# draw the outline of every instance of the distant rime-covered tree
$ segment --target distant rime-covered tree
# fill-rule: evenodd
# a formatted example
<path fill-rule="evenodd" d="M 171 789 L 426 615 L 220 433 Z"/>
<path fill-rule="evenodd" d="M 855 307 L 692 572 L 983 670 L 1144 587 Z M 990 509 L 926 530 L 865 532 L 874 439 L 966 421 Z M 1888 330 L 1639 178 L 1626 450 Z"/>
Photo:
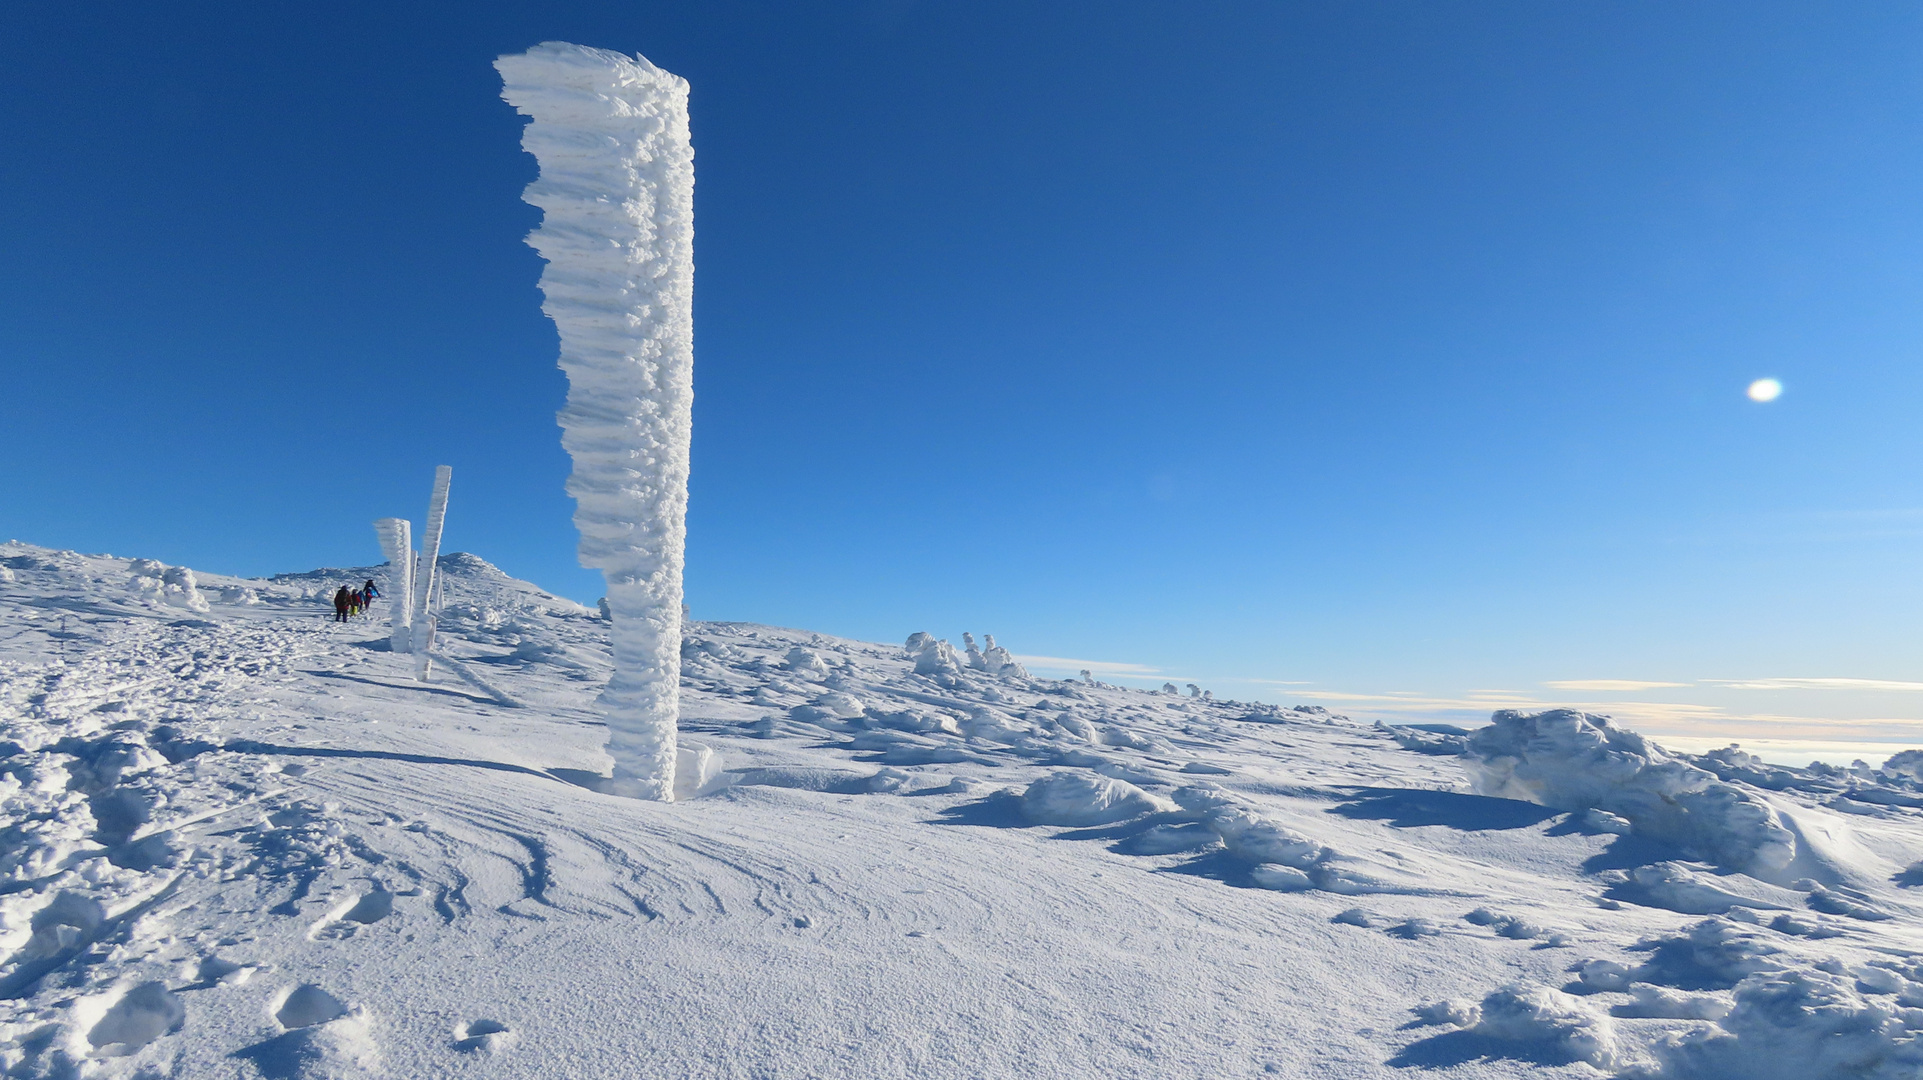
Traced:
<path fill-rule="evenodd" d="M 615 671 L 600 701 L 607 720 L 616 791 L 645 798 L 672 799 L 675 788 L 684 545 L 692 403 L 693 155 L 688 126 L 688 83 L 639 57 L 551 41 L 496 61 L 505 100 L 531 119 L 521 145 L 539 161 L 540 175 L 522 197 L 545 212 L 528 242 L 547 262 L 541 281 L 545 311 L 556 323 L 570 393 L 558 419 L 574 466 L 566 487 L 575 500 L 581 564 L 604 571 Z"/>

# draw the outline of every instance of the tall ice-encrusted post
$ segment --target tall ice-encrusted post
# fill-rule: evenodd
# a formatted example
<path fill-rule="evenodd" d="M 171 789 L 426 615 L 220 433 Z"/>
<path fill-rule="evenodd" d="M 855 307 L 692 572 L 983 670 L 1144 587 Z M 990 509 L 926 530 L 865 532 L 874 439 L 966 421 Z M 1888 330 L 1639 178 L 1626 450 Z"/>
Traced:
<path fill-rule="evenodd" d="M 413 581 L 413 606 L 410 631 L 410 651 L 415 655 L 416 678 L 425 681 L 428 676 L 435 625 L 435 619 L 430 607 L 437 578 L 437 564 L 451 482 L 451 466 L 437 466 L 427 517 L 421 540 L 421 548 Z"/>
<path fill-rule="evenodd" d="M 412 610 L 412 591 L 414 568 L 410 521 L 397 518 L 383 518 L 375 521 L 374 526 L 389 567 L 387 599 L 390 613 L 390 650 L 397 653 L 408 652 Z"/>
<path fill-rule="evenodd" d="M 557 416 L 574 466 L 566 488 L 575 501 L 581 563 L 605 573 L 615 671 L 602 697 L 617 792 L 644 798 L 672 800 L 675 787 L 683 564 L 692 403 L 693 155 L 688 126 L 688 82 L 638 57 L 551 41 L 495 62 L 504 80 L 503 98 L 531 119 L 521 143 L 538 161 L 541 174 L 522 196 L 545 213 L 528 242 L 547 262 L 541 280 L 545 310 L 560 331 L 560 364 L 570 380 L 566 408 Z"/>

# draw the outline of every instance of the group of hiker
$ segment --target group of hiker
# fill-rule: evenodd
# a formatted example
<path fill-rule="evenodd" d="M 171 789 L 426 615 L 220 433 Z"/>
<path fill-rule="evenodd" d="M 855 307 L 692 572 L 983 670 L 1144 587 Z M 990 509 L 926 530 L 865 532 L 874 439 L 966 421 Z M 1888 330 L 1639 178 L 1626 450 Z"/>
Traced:
<path fill-rule="evenodd" d="M 336 612 L 336 622 L 346 622 L 351 616 L 363 613 L 375 598 L 381 595 L 374 581 L 369 578 L 361 588 L 350 589 L 346 586 L 341 586 L 334 595 L 334 604 Z"/>

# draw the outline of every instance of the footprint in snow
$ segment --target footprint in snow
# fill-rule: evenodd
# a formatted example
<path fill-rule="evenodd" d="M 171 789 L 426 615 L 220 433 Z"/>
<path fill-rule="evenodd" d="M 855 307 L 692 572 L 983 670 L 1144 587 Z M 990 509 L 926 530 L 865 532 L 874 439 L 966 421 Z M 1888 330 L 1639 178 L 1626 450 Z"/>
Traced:
<path fill-rule="evenodd" d="M 289 992 L 275 1012 L 275 1018 L 283 1028 L 291 1031 L 325 1023 L 347 1014 L 349 1008 L 336 997 L 317 985 L 309 983 L 301 985 Z"/>
<path fill-rule="evenodd" d="M 499 1053 L 505 1050 L 515 1041 L 516 1035 L 506 1024 L 491 1019 L 479 1019 L 457 1028 L 455 1032 L 455 1049 L 465 1052 Z"/>
<path fill-rule="evenodd" d="M 377 888 L 361 896 L 345 901 L 311 927 L 308 935 L 310 940 L 350 938 L 361 927 L 383 920 L 392 913 L 396 893 L 382 888 Z"/>
<path fill-rule="evenodd" d="M 245 984 L 257 970 L 256 966 L 243 964 L 210 954 L 201 958 L 191 973 L 193 984 L 183 989 L 205 989 L 220 985 L 237 986 Z"/>
<path fill-rule="evenodd" d="M 266 1080 L 313 1080 L 320 1077 L 360 1076 L 378 1066 L 380 1055 L 371 1031 L 367 1013 L 359 1007 L 352 1007 L 318 985 L 307 983 L 286 992 L 272 1012 L 283 1033 L 236 1052 L 231 1056 L 252 1061 Z"/>
<path fill-rule="evenodd" d="M 185 1008 L 176 995 L 159 982 L 147 982 L 134 987 L 115 997 L 94 1024 L 88 1029 L 87 1038 L 96 1057 L 123 1057 L 133 1055 L 158 1038 L 182 1029 L 185 1021 Z"/>

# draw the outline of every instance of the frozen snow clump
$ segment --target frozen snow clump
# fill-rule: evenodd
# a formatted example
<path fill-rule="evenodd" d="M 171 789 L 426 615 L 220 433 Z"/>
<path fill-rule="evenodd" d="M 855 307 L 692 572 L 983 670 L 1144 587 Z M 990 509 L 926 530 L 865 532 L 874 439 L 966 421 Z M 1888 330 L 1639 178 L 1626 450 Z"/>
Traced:
<path fill-rule="evenodd" d="M 1722 918 L 1709 918 L 1693 925 L 1679 935 L 1668 935 L 1646 940 L 1634 948 L 1651 956 L 1632 973 L 1631 980 L 1690 990 L 1729 989 L 1753 974 L 1781 969 L 1783 965 L 1773 958 L 1780 951 L 1761 934 Z"/>
<path fill-rule="evenodd" d="M 1229 853 L 1252 862 L 1277 864 L 1303 870 L 1323 859 L 1329 853 L 1322 845 L 1273 821 L 1241 808 L 1225 808 L 1211 814 L 1207 823 L 1218 833 Z"/>
<path fill-rule="evenodd" d="M 1472 1027 L 1480 1021 L 1481 1009 L 1472 1002 L 1445 1000 L 1416 1006 L 1410 1010 L 1421 1025 L 1447 1025 L 1459 1027 Z"/>
<path fill-rule="evenodd" d="M 926 640 L 919 651 L 914 670 L 916 674 L 927 675 L 956 674 L 961 670 L 961 665 L 953 648 L 946 640 L 927 639 L 927 635 L 918 635 Z"/>
<path fill-rule="evenodd" d="M 1462 760 L 1479 795 L 1525 800 L 1565 810 L 1600 809 L 1627 819 L 1638 832 L 1679 845 L 1708 860 L 1738 870 L 1766 873 L 1784 868 L 1795 856 L 1795 839 L 1767 803 L 1707 771 L 1677 759 L 1636 733 L 1613 726 L 1608 719 L 1565 708 L 1532 714 L 1509 710 L 1495 712 L 1490 725 L 1470 735 Z"/>
<path fill-rule="evenodd" d="M 1472 1030 L 1477 1034 L 1504 1042 L 1524 1044 L 1542 1052 L 1544 1056 L 1588 1063 L 1601 1069 L 1611 1068 L 1616 1057 L 1612 1024 L 1606 1018 L 1589 1011 L 1575 999 L 1556 990 L 1508 985 L 1489 994 L 1480 1005 L 1480 1018 Z"/>
<path fill-rule="evenodd" d="M 1627 835 L 1633 831 L 1633 823 L 1620 815 L 1591 807 L 1582 814 L 1581 823 L 1584 827 L 1594 832 L 1621 835 Z"/>
<path fill-rule="evenodd" d="M 1723 887 L 1716 878 L 1697 872 L 1688 864 L 1672 861 L 1666 861 L 1635 867 L 1611 893 L 1646 906 L 1658 907 L 1684 914 L 1722 914 L 1739 907 L 1770 910 L 1782 909 L 1785 905 L 1745 894 L 1737 889 Z M 1748 883 L 1755 888 L 1753 879 L 1732 874 L 1733 884 Z"/>
<path fill-rule="evenodd" d="M 1290 866 L 1266 863 L 1253 867 L 1250 871 L 1250 879 L 1260 887 L 1277 891 L 1290 892 L 1308 891 L 1315 887 L 1314 881 L 1305 871 Z"/>
<path fill-rule="evenodd" d="M 191 569 L 184 567 L 169 567 L 152 560 L 136 559 L 129 562 L 130 578 L 126 587 L 132 591 L 150 594 L 150 601 L 163 605 L 183 608 L 203 613 L 209 611 L 209 605 L 198 591 L 196 577 Z"/>
<path fill-rule="evenodd" d="M 1884 773 L 1909 779 L 1914 781 L 1923 782 L 1923 750 L 1909 749 L 1897 753 L 1888 758 L 1880 770 Z"/>
<path fill-rule="evenodd" d="M 818 653 L 811 649 L 795 645 L 788 650 L 782 666 L 790 671 L 806 675 L 822 676 L 828 673 L 828 666 Z"/>
<path fill-rule="evenodd" d="M 1694 996 L 1647 985 L 1636 985 L 1630 989 L 1633 1001 L 1612 1007 L 1611 1014 L 1618 1017 L 1631 1018 L 1715 1020 L 1727 1015 L 1731 1009 L 1731 1004 L 1712 996 Z"/>
<path fill-rule="evenodd" d="M 992 675 L 1026 678 L 1029 674 L 1014 658 L 1010 652 L 996 643 L 993 635 L 985 635 L 985 648 L 978 648 L 971 633 L 963 632 L 967 666 L 971 669 L 980 670 Z"/>
<path fill-rule="evenodd" d="M 1639 1075 L 1666 1080 L 1827 1080 L 1910 1080 L 1923 1075 L 1923 1010 L 1868 1000 L 1852 986 L 1849 977 L 1814 968 L 1753 974 L 1735 988 L 1733 1009 L 1714 1027 L 1671 1036 L 1654 1047 L 1661 1066 Z"/>
<path fill-rule="evenodd" d="M 815 705 L 838 719 L 851 719 L 860 717 L 864 714 L 865 706 L 859 699 L 848 693 L 838 691 L 825 694 L 816 700 Z"/>
<path fill-rule="evenodd" d="M 1038 824 L 1070 826 L 1087 826 L 1109 824 L 1168 808 L 1157 799 L 1126 781 L 1085 772 L 1057 772 L 1032 783 L 1022 796 L 1022 813 L 1031 821 Z"/>

